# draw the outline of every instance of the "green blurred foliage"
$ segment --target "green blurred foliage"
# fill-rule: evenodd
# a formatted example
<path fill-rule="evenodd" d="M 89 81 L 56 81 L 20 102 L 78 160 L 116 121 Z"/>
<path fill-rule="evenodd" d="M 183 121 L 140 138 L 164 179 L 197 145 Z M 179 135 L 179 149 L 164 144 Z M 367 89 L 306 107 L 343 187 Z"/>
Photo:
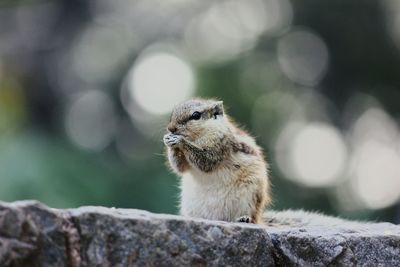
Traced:
<path fill-rule="evenodd" d="M 36 199 L 56 208 L 67 208 L 85 205 L 96 205 L 144 209 L 155 212 L 178 213 L 179 179 L 169 171 L 165 163 L 164 151 L 161 136 L 168 117 L 163 117 L 159 123 L 159 130 L 144 134 L 139 123 L 132 122 L 120 101 L 120 87 L 126 73 L 141 51 L 152 42 L 176 37 L 174 32 L 158 32 L 151 28 L 141 30 L 158 33 L 146 39 L 142 36 L 133 34 L 137 45 L 128 56 L 123 55 L 107 81 L 97 86 L 113 98 L 119 123 L 127 121 L 133 125 L 131 156 L 121 155 L 115 139 L 102 151 L 88 151 L 79 147 L 70 140 L 65 130 L 65 107 L 73 97 L 64 91 L 77 91 L 79 86 L 95 87 L 78 80 L 66 66 L 72 57 L 70 52 L 86 27 L 102 25 L 103 20 L 96 20 L 96 11 L 101 14 L 101 10 L 90 9 L 90 2 L 66 1 L 17 1 L 6 1 L 0 4 L 0 37 L 9 47 L 0 50 L 0 199 L 6 201 L 25 199 Z M 252 50 L 241 54 L 235 58 L 218 64 L 193 64 L 197 79 L 195 96 L 222 98 L 229 114 L 258 138 L 258 142 L 264 147 L 270 163 L 274 208 L 301 208 L 354 218 L 396 221 L 399 217 L 399 207 L 395 205 L 383 210 L 370 210 L 347 211 L 339 208 L 332 195 L 332 188 L 311 189 L 287 180 L 279 170 L 275 157 L 273 144 L 279 131 L 297 107 L 292 105 L 300 94 L 306 93 L 310 90 L 290 81 L 276 67 L 276 49 L 280 36 L 263 36 Z M 324 38 L 330 51 L 330 68 L 316 91 L 327 98 L 333 107 L 328 110 L 332 123 L 340 128 L 344 126 L 343 108 L 352 94 L 359 92 L 366 93 L 378 99 L 394 118 L 398 118 L 400 111 L 399 75 L 400 59 L 398 52 L 383 29 L 385 19 L 381 5 L 374 1 L 345 1 L 323 2 L 315 0 L 302 1 L 292 1 L 294 17 L 292 24 L 312 28 Z M 20 17 L 26 14 L 30 23 L 29 9 L 19 13 L 18 8 L 26 8 L 26 3 L 33 5 L 50 4 L 51 20 L 31 30 Z M 272 66 L 259 75 L 259 66 L 265 66 L 265 61 Z M 36 32 L 43 33 L 35 38 L 25 36 Z M 63 77 L 56 76 L 54 70 L 58 70 Z M 261 98 L 265 100 L 259 105 L 255 104 Z M 145 13 L 139 21 L 150 16 Z"/>

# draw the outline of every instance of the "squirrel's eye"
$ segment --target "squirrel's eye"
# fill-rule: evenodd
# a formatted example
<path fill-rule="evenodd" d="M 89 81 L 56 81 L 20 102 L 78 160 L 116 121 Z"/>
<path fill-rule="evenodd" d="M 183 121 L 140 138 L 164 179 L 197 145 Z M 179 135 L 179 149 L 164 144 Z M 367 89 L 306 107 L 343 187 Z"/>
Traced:
<path fill-rule="evenodd" d="M 193 113 L 190 118 L 192 120 L 199 120 L 201 117 L 201 113 L 196 111 L 196 112 Z"/>

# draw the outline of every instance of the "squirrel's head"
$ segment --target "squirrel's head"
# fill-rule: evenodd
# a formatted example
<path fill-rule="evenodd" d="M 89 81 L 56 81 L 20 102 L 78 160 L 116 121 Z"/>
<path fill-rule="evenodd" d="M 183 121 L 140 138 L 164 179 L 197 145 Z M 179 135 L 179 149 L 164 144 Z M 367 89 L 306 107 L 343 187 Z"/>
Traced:
<path fill-rule="evenodd" d="M 192 141 L 194 141 L 200 137 L 211 134 L 224 134 L 229 128 L 224 117 L 223 101 L 197 99 L 193 99 L 180 104 L 175 107 L 172 112 L 170 122 L 167 127 L 168 131 L 175 134 L 181 135 Z"/>

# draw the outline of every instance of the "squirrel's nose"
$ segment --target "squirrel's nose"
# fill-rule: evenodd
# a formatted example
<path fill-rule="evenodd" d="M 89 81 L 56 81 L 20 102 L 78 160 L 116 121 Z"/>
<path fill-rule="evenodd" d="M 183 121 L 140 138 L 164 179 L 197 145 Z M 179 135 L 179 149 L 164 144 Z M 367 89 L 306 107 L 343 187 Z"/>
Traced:
<path fill-rule="evenodd" d="M 172 125 L 170 125 L 169 124 L 168 129 L 171 133 L 175 133 L 177 131 L 177 127 Z"/>

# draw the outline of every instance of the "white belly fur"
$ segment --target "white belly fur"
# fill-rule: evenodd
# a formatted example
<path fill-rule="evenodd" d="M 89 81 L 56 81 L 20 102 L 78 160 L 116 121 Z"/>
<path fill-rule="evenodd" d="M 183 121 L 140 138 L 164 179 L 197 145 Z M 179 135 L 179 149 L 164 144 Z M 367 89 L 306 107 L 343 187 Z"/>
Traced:
<path fill-rule="evenodd" d="M 238 218 L 245 215 L 250 216 L 251 214 L 252 191 L 257 190 L 256 185 L 239 185 L 233 181 L 236 177 L 235 171 L 231 169 L 221 168 L 220 170 L 209 173 L 205 173 L 198 170 L 192 170 L 182 175 L 181 188 L 181 214 L 185 216 L 195 217 L 215 220 L 234 221 Z"/>

